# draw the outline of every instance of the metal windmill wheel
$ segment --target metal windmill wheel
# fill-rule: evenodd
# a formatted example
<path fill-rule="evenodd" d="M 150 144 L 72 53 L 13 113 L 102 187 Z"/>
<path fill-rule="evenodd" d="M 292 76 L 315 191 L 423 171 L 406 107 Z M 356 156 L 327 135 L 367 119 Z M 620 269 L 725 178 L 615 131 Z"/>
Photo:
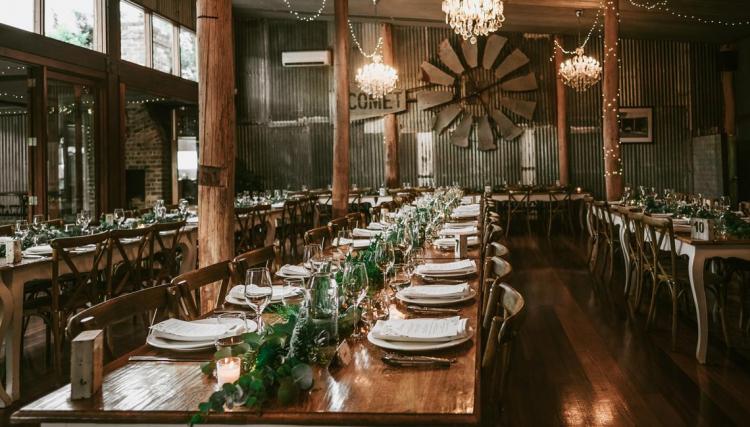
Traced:
<path fill-rule="evenodd" d="M 509 97 L 515 93 L 535 91 L 538 87 L 536 77 L 533 72 L 514 77 L 509 76 L 530 62 L 529 58 L 520 50 L 516 49 L 498 60 L 501 52 L 509 39 L 498 35 L 492 35 L 486 40 L 480 66 L 478 45 L 462 41 L 461 46 L 462 60 L 447 38 L 439 44 L 438 58 L 452 73 L 447 72 L 427 61 L 421 64 L 422 80 L 437 86 L 445 90 L 433 91 L 421 91 L 417 96 L 419 110 L 438 110 L 432 130 L 442 133 L 454 122 L 459 121 L 450 138 L 451 143 L 460 147 L 468 147 L 470 135 L 476 118 L 479 144 L 479 149 L 485 151 L 496 149 L 495 138 L 495 130 L 504 140 L 514 140 L 523 133 L 524 129 L 513 122 L 503 110 L 507 110 L 527 119 L 532 119 L 537 102 Z M 500 92 L 499 100 L 493 94 Z"/>

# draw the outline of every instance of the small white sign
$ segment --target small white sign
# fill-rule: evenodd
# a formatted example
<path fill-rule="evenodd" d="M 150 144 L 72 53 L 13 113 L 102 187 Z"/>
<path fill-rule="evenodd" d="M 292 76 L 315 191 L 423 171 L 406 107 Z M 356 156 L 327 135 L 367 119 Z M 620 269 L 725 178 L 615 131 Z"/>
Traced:
<path fill-rule="evenodd" d="M 696 240 L 704 240 L 709 241 L 714 239 L 714 221 L 709 219 L 694 218 L 690 220 L 691 230 L 691 239 Z"/>

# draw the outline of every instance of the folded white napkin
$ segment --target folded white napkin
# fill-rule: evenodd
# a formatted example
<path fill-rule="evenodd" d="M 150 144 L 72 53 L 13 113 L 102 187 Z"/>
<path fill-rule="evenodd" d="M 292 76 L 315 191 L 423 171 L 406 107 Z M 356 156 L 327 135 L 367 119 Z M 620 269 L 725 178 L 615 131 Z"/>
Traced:
<path fill-rule="evenodd" d="M 420 274 L 445 273 L 458 272 L 467 272 L 476 270 L 476 263 L 472 260 L 462 260 L 458 261 L 445 263 L 428 263 L 417 266 L 417 273 Z"/>
<path fill-rule="evenodd" d="M 473 227 L 477 227 L 478 223 L 478 221 L 465 221 L 461 222 L 449 222 L 444 225 L 444 228 L 449 229 L 458 228 Z"/>
<path fill-rule="evenodd" d="M 272 203 L 271 206 L 274 209 L 284 208 L 283 207 L 285 203 L 286 202 L 282 202 L 284 201 L 280 202 Z"/>
<path fill-rule="evenodd" d="M 34 246 L 27 248 L 24 252 L 31 254 L 51 254 L 53 250 L 52 251 L 52 247 L 48 244 L 43 245 Z"/>
<path fill-rule="evenodd" d="M 470 286 L 466 283 L 451 285 L 433 285 L 411 286 L 404 289 L 399 292 L 402 296 L 407 298 L 436 299 L 457 299 L 470 294 Z"/>
<path fill-rule="evenodd" d="M 455 247 L 456 243 L 456 238 L 440 238 L 433 241 L 433 244 L 438 247 Z M 467 240 L 469 246 L 475 246 L 479 244 L 479 236 L 469 236 Z"/>
<path fill-rule="evenodd" d="M 467 226 L 469 227 L 451 228 L 444 228 L 440 230 L 439 235 L 443 236 L 450 235 L 473 235 L 478 233 L 478 229 L 474 226 Z"/>
<path fill-rule="evenodd" d="M 460 211 L 467 211 L 474 210 L 479 211 L 480 207 L 480 205 L 475 203 L 473 204 L 461 205 L 455 208 L 453 212 Z"/>
<path fill-rule="evenodd" d="M 286 264 L 279 269 L 279 274 L 286 276 L 309 277 L 311 273 L 303 266 Z"/>
<path fill-rule="evenodd" d="M 272 301 L 280 301 L 284 297 L 293 295 L 298 292 L 301 292 L 300 288 L 287 287 L 286 289 L 280 285 L 274 285 L 272 288 Z M 244 301 L 245 294 L 244 296 L 245 286 L 243 285 L 236 285 L 229 292 L 230 297 Z M 251 287 L 251 294 L 262 295 L 268 292 L 266 288 Z"/>
<path fill-rule="evenodd" d="M 192 216 L 188 218 L 187 217 L 186 223 L 191 224 L 197 224 L 198 222 L 198 217 L 196 216 Z"/>
<path fill-rule="evenodd" d="M 225 336 L 232 331 L 236 327 L 217 323 L 206 323 L 188 322 L 177 319 L 169 319 L 149 327 L 153 334 L 162 338 L 178 341 L 210 341 Z"/>
<path fill-rule="evenodd" d="M 367 229 L 372 230 L 380 231 L 384 230 L 385 226 L 382 223 L 378 222 L 370 222 L 372 223 L 368 224 Z"/>
<path fill-rule="evenodd" d="M 376 230 L 372 230 L 360 228 L 355 228 L 352 232 L 352 236 L 355 237 L 374 237 L 379 235 L 383 232 L 382 231 Z"/>
<path fill-rule="evenodd" d="M 467 325 L 467 319 L 456 316 L 448 318 L 426 318 L 404 319 L 379 320 L 373 328 L 372 333 L 375 338 L 390 341 L 425 342 L 446 342 L 451 341 L 465 337 L 468 332 Z"/>

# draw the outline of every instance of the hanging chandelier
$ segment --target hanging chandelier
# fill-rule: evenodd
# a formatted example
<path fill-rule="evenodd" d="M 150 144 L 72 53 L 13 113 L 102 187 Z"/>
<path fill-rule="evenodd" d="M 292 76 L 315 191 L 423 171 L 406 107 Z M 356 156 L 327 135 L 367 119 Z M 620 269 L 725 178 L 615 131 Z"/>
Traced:
<path fill-rule="evenodd" d="M 602 69 L 600 62 L 590 56 L 584 55 L 583 47 L 578 47 L 575 52 L 575 56 L 564 61 L 560 67 L 559 74 L 562 79 L 564 84 L 574 89 L 579 92 L 585 91 L 599 81 L 601 77 Z"/>
<path fill-rule="evenodd" d="M 394 90 L 398 81 L 398 73 L 394 68 L 382 62 L 382 55 L 375 54 L 371 56 L 372 62 L 360 68 L 357 72 L 355 79 L 360 89 L 365 93 L 373 97 L 379 98 L 386 95 Z"/>
<path fill-rule="evenodd" d="M 458 35 L 462 36 L 464 40 L 468 40 L 474 45 L 477 41 L 477 37 L 481 36 L 485 36 L 496 31 L 501 28 L 505 20 L 503 0 L 443 0 L 442 5 L 442 10 L 446 15 L 446 22 Z"/>
<path fill-rule="evenodd" d="M 581 45 L 580 38 L 581 18 L 583 14 L 583 10 L 577 10 L 576 14 L 578 22 L 578 39 L 579 45 L 574 52 L 568 52 L 560 46 L 556 44 L 556 48 L 561 49 L 563 53 L 575 55 L 567 60 L 560 65 L 559 74 L 564 84 L 574 89 L 579 92 L 583 92 L 598 82 L 601 78 L 602 68 L 598 60 L 584 54 L 584 49 L 590 38 L 595 27 L 597 27 L 601 10 L 597 14 L 595 21 L 584 42 Z"/>

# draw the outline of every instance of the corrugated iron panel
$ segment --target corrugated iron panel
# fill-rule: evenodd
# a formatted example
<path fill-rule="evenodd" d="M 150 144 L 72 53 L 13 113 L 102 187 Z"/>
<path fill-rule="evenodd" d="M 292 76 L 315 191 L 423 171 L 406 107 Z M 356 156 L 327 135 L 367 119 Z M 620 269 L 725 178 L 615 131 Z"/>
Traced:
<path fill-rule="evenodd" d="M 0 153 L 3 153 L 0 157 L 0 193 L 9 192 L 26 192 L 28 188 L 27 180 L 28 180 L 27 168 L 28 164 L 28 151 L 26 142 L 28 134 L 27 128 L 28 118 L 27 114 L 0 114 Z"/>

